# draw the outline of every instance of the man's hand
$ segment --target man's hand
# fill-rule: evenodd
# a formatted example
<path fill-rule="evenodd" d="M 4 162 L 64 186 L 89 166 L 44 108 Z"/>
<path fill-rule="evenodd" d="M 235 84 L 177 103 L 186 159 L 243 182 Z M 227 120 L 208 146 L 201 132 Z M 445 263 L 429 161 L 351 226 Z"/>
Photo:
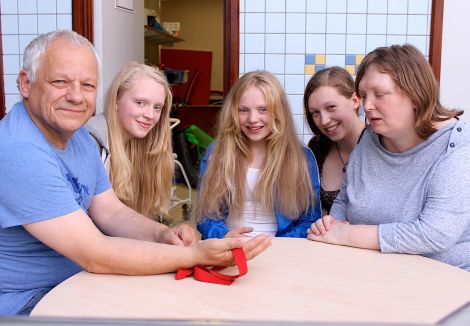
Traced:
<path fill-rule="evenodd" d="M 247 237 L 246 233 L 252 232 L 254 228 L 250 227 L 239 227 L 228 232 L 224 237 L 225 238 L 236 238 Z"/>
<path fill-rule="evenodd" d="M 192 248 L 194 249 L 197 264 L 208 266 L 229 266 L 234 265 L 234 260 L 230 249 L 239 248 L 243 248 L 247 259 L 250 260 L 271 246 L 273 236 L 267 235 L 259 235 L 246 241 L 238 238 L 216 239 L 210 239 L 202 241 Z"/>

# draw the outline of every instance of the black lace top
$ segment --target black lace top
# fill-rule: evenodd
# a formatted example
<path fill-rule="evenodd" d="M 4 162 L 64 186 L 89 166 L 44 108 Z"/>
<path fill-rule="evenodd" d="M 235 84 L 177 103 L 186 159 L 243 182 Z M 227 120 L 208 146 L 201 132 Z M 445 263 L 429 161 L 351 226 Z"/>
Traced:
<path fill-rule="evenodd" d="M 320 187 L 320 197 L 322 208 L 324 209 L 329 213 L 332 206 L 333 202 L 340 190 L 328 191 L 324 190 L 323 187 Z"/>

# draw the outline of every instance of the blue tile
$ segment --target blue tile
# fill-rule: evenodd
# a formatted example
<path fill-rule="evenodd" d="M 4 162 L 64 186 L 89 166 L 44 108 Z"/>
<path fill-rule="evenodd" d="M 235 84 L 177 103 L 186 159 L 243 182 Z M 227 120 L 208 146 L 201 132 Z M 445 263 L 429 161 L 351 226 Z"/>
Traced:
<path fill-rule="evenodd" d="M 319 72 L 320 71 L 325 69 L 327 67 L 323 64 L 319 64 L 321 65 L 316 65 L 315 68 L 315 73 Z"/>
<path fill-rule="evenodd" d="M 305 64 L 315 64 L 315 54 L 306 54 L 305 57 Z"/>
<path fill-rule="evenodd" d="M 355 64 L 356 59 L 356 55 L 354 54 L 346 54 L 346 58 L 345 63 L 347 65 L 351 65 Z"/>

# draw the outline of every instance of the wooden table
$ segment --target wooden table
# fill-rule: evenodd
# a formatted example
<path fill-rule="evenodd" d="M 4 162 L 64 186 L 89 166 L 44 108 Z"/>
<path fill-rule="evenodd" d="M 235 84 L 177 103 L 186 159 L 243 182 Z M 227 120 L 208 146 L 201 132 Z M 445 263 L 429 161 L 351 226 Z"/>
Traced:
<path fill-rule="evenodd" d="M 442 320 L 470 301 L 470 273 L 449 265 L 419 256 L 394 254 L 384 254 L 374 251 L 331 245 L 300 239 L 275 238 L 271 248 L 247 264 L 250 272 L 230 286 L 217 285 L 199 282 L 192 278 L 176 281 L 173 274 L 146 276 L 99 275 L 82 272 L 63 282 L 42 299 L 33 311 L 32 316 L 189 320 L 263 321 L 300 322 L 416 323 L 433 324 Z"/>

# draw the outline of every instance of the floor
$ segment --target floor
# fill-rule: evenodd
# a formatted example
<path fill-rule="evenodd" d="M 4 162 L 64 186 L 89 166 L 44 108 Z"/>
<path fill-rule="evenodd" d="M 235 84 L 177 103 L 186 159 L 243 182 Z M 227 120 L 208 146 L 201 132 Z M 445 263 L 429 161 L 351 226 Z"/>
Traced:
<path fill-rule="evenodd" d="M 194 217 L 191 213 L 188 220 L 184 218 L 185 211 L 183 205 L 191 202 L 193 208 L 195 203 L 197 193 L 196 190 L 191 188 L 190 194 L 186 185 L 181 184 L 177 184 L 175 190 L 176 196 L 181 202 L 169 210 L 168 215 L 164 218 L 163 223 L 167 224 L 167 225 L 171 226 L 186 222 L 190 224 L 191 226 L 195 227 Z M 191 207 L 188 211 L 187 209 L 186 212 L 190 213 Z M 189 202 L 189 196 L 191 196 L 191 200 Z"/>

